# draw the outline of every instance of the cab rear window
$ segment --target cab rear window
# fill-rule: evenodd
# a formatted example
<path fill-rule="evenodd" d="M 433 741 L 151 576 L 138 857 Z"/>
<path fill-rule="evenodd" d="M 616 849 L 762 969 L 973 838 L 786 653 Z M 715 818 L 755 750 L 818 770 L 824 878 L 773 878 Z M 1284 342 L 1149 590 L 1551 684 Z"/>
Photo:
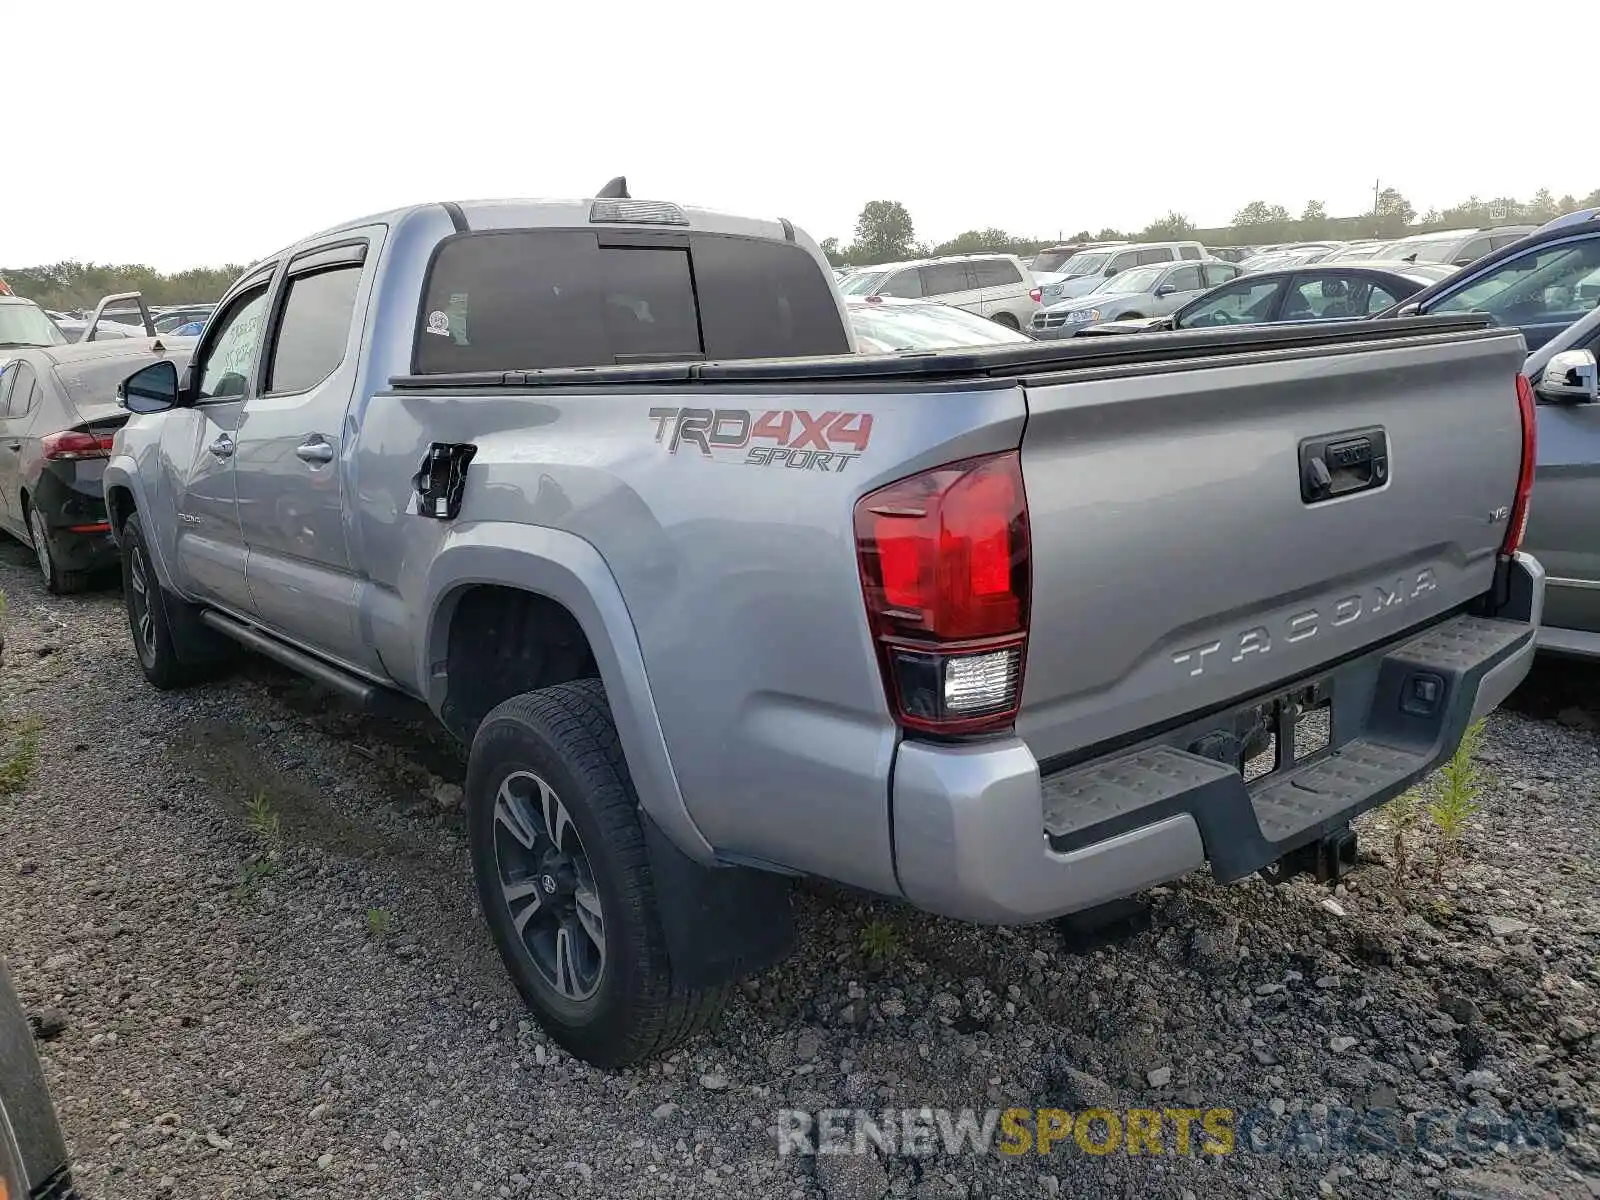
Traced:
<path fill-rule="evenodd" d="M 472 232 L 448 238 L 438 249 L 426 279 L 413 359 L 418 374 L 598 366 L 643 362 L 782 357 L 848 353 L 848 343 L 832 288 L 812 256 L 794 244 L 710 234 L 646 234 L 553 229 Z"/>

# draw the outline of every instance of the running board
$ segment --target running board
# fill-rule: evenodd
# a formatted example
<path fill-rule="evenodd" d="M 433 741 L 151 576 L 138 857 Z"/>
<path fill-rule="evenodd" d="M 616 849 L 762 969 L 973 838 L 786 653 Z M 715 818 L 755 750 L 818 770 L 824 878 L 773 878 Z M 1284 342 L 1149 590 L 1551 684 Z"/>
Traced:
<path fill-rule="evenodd" d="M 395 691 L 363 678 L 285 643 L 269 634 L 215 610 L 207 609 L 199 613 L 202 623 L 251 650 L 271 659 L 341 695 L 368 713 L 383 715 L 395 715 L 408 706 L 407 698 Z"/>

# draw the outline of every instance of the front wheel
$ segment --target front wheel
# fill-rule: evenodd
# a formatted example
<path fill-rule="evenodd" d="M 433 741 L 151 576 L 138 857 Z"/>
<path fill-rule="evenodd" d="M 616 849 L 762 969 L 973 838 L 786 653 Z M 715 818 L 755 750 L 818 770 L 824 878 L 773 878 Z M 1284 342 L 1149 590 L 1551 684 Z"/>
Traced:
<path fill-rule="evenodd" d="M 993 321 L 1003 326 L 1015 331 L 1020 329 L 1019 323 L 1016 317 L 1009 313 L 1005 312 L 996 313 L 992 318 Z"/>
<path fill-rule="evenodd" d="M 597 680 L 582 680 L 515 696 L 491 711 L 478 728 L 470 752 L 466 792 L 472 863 L 483 912 L 504 963 L 524 1000 L 551 1037 L 575 1056 L 601 1067 L 623 1067 L 669 1050 L 703 1027 L 720 1011 L 728 989 L 690 990 L 675 981 L 667 953 L 634 790 L 603 690 Z"/>
<path fill-rule="evenodd" d="M 211 647 L 220 639 L 200 625 L 196 614 L 178 597 L 169 595 L 161 586 L 142 527 L 142 519 L 136 512 L 126 520 L 120 535 L 124 600 L 132 643 L 142 671 L 149 683 L 163 691 L 198 682 L 212 674 L 225 655 Z"/>

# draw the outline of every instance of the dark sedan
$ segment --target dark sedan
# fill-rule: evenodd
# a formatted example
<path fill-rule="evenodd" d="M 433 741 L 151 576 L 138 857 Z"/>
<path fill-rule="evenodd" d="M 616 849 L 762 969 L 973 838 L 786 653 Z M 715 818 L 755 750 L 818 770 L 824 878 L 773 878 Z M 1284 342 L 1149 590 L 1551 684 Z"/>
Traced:
<path fill-rule="evenodd" d="M 1284 267 L 1244 275 L 1198 296 L 1166 318 L 1104 323 L 1084 329 L 1079 337 L 1235 325 L 1354 319 L 1372 315 L 1401 302 L 1456 270 L 1452 267 L 1421 264 L 1368 265 L 1343 263 L 1328 266 L 1310 265 Z"/>
<path fill-rule="evenodd" d="M 116 401 L 116 387 L 128 374 L 164 357 L 184 367 L 192 350 L 193 340 L 132 338 L 0 351 L 0 528 L 32 547 L 47 588 L 58 594 L 86 588 L 96 571 L 117 565 L 118 557 L 106 518 L 101 477 L 115 432 L 128 418 Z"/>

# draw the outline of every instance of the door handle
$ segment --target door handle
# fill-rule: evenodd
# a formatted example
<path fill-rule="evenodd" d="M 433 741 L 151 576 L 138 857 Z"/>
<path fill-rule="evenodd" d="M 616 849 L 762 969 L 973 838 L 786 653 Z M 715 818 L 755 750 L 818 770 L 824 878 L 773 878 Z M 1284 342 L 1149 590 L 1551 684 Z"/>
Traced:
<path fill-rule="evenodd" d="M 303 443 L 295 449 L 296 456 L 306 462 L 315 465 L 323 465 L 329 463 L 333 460 L 335 452 L 332 444 L 318 437 Z"/>
<path fill-rule="evenodd" d="M 224 432 L 212 442 L 208 448 L 209 452 L 214 456 L 221 459 L 229 458 L 233 455 L 235 447 L 234 441 Z"/>

